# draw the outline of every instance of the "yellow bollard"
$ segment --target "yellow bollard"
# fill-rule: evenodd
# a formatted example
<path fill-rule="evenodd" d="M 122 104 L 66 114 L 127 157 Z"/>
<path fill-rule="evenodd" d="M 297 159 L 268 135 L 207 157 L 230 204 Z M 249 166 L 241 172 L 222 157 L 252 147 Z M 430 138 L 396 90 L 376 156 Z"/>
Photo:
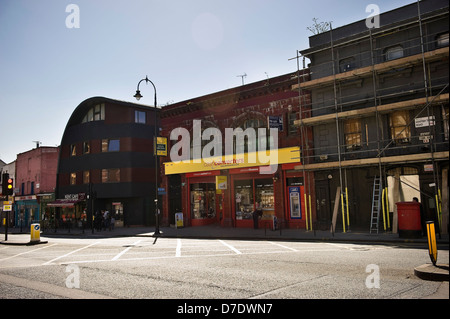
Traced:
<path fill-rule="evenodd" d="M 30 242 L 31 242 L 35 243 L 40 241 L 40 224 L 36 223 L 37 224 L 31 224 L 31 228 L 30 233 L 31 237 Z"/>
<path fill-rule="evenodd" d="M 347 225 L 349 228 L 350 224 L 349 217 L 349 212 L 348 191 L 347 186 L 346 188 L 346 205 L 347 221 Z"/>
<path fill-rule="evenodd" d="M 311 231 L 313 227 L 312 224 L 313 226 L 312 221 L 312 215 L 311 200 L 311 195 L 309 195 L 309 210 L 310 224 Z"/>
<path fill-rule="evenodd" d="M 430 221 L 428 222 L 427 223 L 427 231 L 428 243 L 428 247 L 430 258 L 434 266 L 435 264 L 436 266 L 437 258 L 437 251 L 436 240 L 435 227 L 434 222 Z"/>
<path fill-rule="evenodd" d="M 343 193 L 341 193 L 341 209 L 342 213 L 343 227 L 343 233 L 347 232 L 346 231 L 345 222 L 345 213 L 344 206 Z"/>
<path fill-rule="evenodd" d="M 306 192 L 304 195 L 305 211 L 306 226 L 306 230 L 309 231 L 308 216 L 308 212 L 307 197 Z"/>

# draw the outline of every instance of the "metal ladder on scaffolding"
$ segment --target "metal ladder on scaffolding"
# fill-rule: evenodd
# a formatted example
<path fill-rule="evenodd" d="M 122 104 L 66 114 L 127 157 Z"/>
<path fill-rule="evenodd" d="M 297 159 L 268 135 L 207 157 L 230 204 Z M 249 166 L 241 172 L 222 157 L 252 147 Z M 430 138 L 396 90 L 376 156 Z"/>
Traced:
<path fill-rule="evenodd" d="M 380 177 L 375 176 L 374 181 L 373 188 L 372 205 L 371 214 L 370 229 L 370 233 L 372 233 L 372 231 L 376 231 L 378 235 L 379 217 L 381 213 L 382 205 L 381 199 L 382 201 L 382 182 Z"/>

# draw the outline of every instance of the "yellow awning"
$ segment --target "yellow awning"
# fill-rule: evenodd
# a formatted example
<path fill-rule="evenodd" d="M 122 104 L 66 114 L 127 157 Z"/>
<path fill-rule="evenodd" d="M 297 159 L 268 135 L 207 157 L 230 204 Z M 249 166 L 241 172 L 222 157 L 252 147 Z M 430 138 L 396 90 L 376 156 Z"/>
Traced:
<path fill-rule="evenodd" d="M 274 150 L 262 151 L 240 154 L 203 159 L 198 159 L 187 161 L 172 162 L 164 163 L 165 167 L 165 174 L 167 175 L 198 172 L 207 171 L 213 171 L 229 169 L 262 166 L 283 164 L 292 163 L 300 163 L 300 147 L 290 147 Z"/>

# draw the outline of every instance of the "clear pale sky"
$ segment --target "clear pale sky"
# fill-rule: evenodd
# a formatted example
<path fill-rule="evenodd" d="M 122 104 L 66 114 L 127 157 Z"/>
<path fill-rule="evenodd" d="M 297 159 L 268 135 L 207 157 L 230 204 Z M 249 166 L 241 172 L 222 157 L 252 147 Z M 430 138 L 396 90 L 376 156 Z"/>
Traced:
<path fill-rule="evenodd" d="M 384 12 L 415 2 L 411 0 L 348 0 L 342 1 L 320 0 L 310 1 L 288 0 L 69 0 L 0 0 L 0 159 L 7 163 L 13 162 L 18 154 L 35 148 L 35 141 L 40 141 L 42 146 L 59 146 L 67 122 L 74 109 L 84 100 L 94 96 L 99 96 L 135 102 L 134 95 L 138 81 L 147 76 L 156 84 L 159 106 L 200 96 L 238 86 L 242 83 L 240 75 L 246 73 L 245 84 L 296 71 L 296 61 L 287 61 L 296 55 L 296 51 L 308 48 L 308 37 L 313 34 L 306 29 L 313 24 L 312 18 L 332 22 L 334 28 L 367 18 L 371 14 L 365 11 L 368 4 L 376 4 Z M 153 86 L 142 83 L 142 104 L 153 105 Z M 79 9 L 79 28 L 68 28 L 65 21 L 74 22 L 73 10 L 66 11 L 68 4 L 75 4 Z"/>

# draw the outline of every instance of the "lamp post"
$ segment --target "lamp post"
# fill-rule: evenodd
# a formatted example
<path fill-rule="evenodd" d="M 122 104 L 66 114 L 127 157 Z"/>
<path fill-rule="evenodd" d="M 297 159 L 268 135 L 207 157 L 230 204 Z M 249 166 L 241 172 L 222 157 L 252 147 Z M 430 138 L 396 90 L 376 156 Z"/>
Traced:
<path fill-rule="evenodd" d="M 156 88 L 153 82 L 149 80 L 146 75 L 146 78 L 139 81 L 137 87 L 136 94 L 133 96 L 139 101 L 143 97 L 140 92 L 139 87 L 141 82 L 145 81 L 146 83 L 150 82 L 154 89 L 154 104 L 155 112 L 154 117 L 155 121 L 154 130 L 154 146 L 155 168 L 155 197 L 154 201 L 155 205 L 155 236 L 160 235 L 159 225 L 159 221 L 158 198 L 158 162 L 157 149 L 156 145 L 158 132 L 157 131 L 157 115 L 156 111 L 157 107 L 157 93 Z"/>

